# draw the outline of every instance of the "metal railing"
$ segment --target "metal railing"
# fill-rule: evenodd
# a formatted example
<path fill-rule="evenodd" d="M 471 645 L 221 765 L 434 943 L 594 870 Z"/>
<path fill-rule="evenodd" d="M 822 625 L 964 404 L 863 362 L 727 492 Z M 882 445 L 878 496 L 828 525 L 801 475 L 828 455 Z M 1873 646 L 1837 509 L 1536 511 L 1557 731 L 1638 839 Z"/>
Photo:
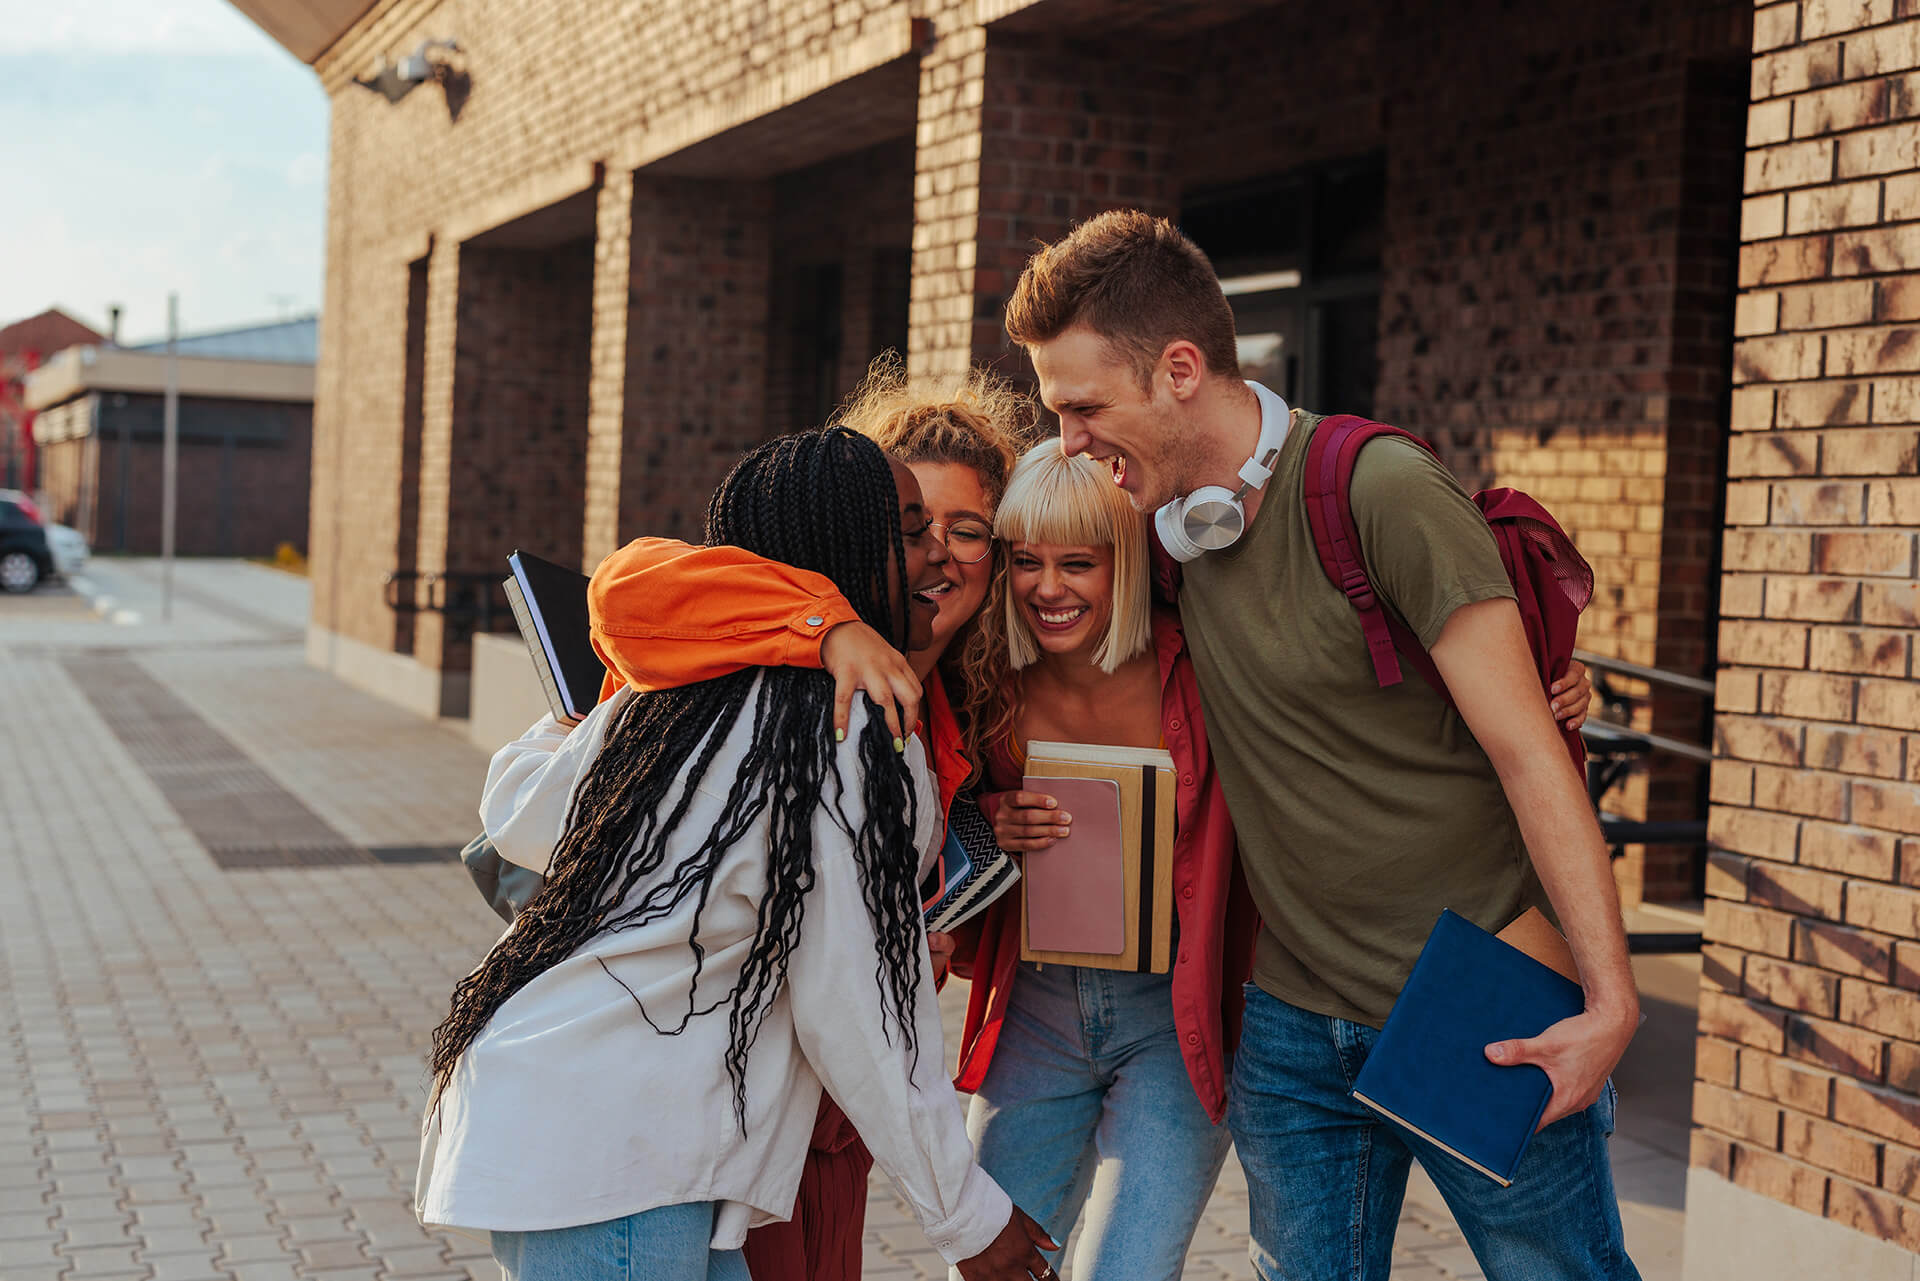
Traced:
<path fill-rule="evenodd" d="M 510 622 L 512 613 L 504 598 L 500 573 L 477 571 L 427 571 L 395 569 L 382 576 L 386 606 L 399 613 L 441 613 L 453 638 L 464 639 L 476 633 L 494 631 L 496 622 Z"/>
<path fill-rule="evenodd" d="M 1714 759 L 1710 747 L 1604 720 L 1589 720 L 1581 731 L 1589 752 L 1587 785 L 1603 834 L 1617 858 L 1627 845 L 1705 845 L 1707 834 L 1706 819 L 1645 821 L 1608 814 L 1601 805 L 1606 794 L 1657 752 L 1705 763 Z M 1712 681 L 1578 650 L 1573 655 L 1595 672 L 1594 685 L 1602 705 L 1615 709 L 1627 706 L 1630 698 L 1613 692 L 1604 678 L 1610 674 L 1712 698 L 1716 688 Z M 1698 932 L 1640 933 L 1629 935 L 1630 948 L 1636 955 L 1698 952 L 1702 938 Z"/>

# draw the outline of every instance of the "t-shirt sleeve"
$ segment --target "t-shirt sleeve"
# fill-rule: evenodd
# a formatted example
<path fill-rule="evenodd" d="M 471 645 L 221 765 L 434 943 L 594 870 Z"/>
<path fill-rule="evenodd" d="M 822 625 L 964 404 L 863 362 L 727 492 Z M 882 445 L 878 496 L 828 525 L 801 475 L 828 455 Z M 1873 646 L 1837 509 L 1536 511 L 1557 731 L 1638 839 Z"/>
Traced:
<path fill-rule="evenodd" d="M 1370 578 L 1377 592 L 1398 612 L 1426 648 L 1431 649 L 1453 612 L 1465 604 L 1515 595 L 1493 535 L 1482 514 L 1456 479 L 1426 450 L 1403 439 L 1385 438 L 1368 443 L 1356 457 L 1349 496 Z"/>

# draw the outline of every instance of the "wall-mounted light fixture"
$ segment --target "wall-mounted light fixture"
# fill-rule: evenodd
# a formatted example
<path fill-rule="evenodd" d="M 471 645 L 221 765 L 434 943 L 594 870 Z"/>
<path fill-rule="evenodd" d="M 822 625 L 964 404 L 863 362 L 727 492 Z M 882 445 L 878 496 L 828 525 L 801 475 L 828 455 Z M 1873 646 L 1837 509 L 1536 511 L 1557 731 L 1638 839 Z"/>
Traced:
<path fill-rule="evenodd" d="M 446 60 L 429 57 L 433 53 L 461 51 L 454 39 L 429 39 L 397 63 L 384 63 L 372 77 L 355 77 L 354 83 L 379 93 L 390 103 L 397 103 L 417 86 L 431 79 L 444 79 L 450 69 Z"/>

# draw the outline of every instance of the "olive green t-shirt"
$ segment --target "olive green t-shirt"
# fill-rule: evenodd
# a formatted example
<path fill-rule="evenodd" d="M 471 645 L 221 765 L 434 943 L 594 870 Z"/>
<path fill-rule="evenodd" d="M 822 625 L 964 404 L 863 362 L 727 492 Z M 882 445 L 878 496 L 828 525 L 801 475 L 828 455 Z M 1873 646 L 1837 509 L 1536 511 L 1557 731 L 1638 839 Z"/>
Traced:
<path fill-rule="evenodd" d="M 1307 445 L 1321 418 L 1297 412 L 1262 503 L 1241 542 L 1186 565 L 1179 604 L 1199 682 L 1211 747 L 1236 829 L 1245 874 L 1263 921 L 1252 978 L 1268 994 L 1311 1011 L 1381 1026 L 1442 908 L 1496 931 L 1529 905 L 1546 906 L 1515 819 L 1492 765 L 1458 714 L 1406 663 L 1400 684 L 1380 689 L 1355 611 L 1321 569 L 1302 496 Z M 1459 484 L 1429 453 L 1401 439 L 1371 441 L 1358 455 L 1349 493 L 1368 571 L 1377 592 L 1429 648 L 1457 607 L 1514 593 L 1488 525 Z"/>

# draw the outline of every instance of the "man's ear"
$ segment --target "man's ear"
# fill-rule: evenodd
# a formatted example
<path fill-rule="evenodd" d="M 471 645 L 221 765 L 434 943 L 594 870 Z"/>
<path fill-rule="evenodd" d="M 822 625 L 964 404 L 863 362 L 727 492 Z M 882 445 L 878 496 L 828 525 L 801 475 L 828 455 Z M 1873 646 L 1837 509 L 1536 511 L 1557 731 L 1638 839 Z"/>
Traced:
<path fill-rule="evenodd" d="M 1154 378 L 1169 385 L 1173 399 L 1185 403 L 1198 393 L 1207 372 L 1205 357 L 1192 341 L 1177 338 L 1165 347 L 1155 369 Z"/>

